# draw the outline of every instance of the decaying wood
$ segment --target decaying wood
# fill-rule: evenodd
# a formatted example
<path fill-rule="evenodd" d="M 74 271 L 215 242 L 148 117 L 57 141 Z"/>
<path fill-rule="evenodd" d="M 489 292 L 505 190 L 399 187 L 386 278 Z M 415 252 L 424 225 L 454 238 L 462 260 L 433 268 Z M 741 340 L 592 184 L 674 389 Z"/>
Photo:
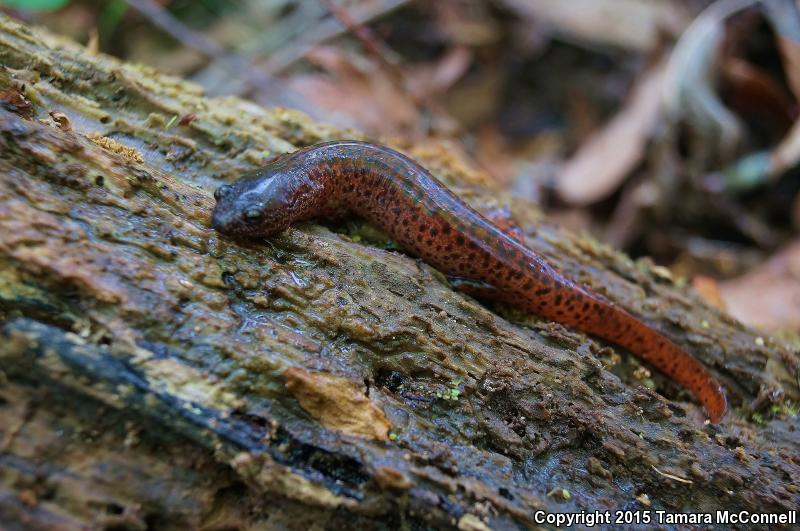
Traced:
<path fill-rule="evenodd" d="M 275 154 L 322 140 L 354 136 L 282 109 L 264 109 L 234 98 L 206 99 L 194 85 L 96 54 L 44 32 L 0 18 L 0 357 L 0 520 L 12 529 L 66 529 L 120 525 L 132 529 L 159 528 L 457 527 L 467 529 L 530 527 L 536 510 L 561 511 L 645 508 L 690 511 L 724 508 L 769 511 L 796 509 L 800 501 L 797 421 L 788 400 L 798 400 L 798 356 L 770 338 L 761 337 L 709 306 L 649 262 L 634 262 L 588 238 L 561 232 L 542 221 L 528 205 L 513 205 L 528 234 L 527 244 L 576 277 L 661 329 L 712 368 L 730 391 L 733 411 L 720 426 L 704 424 L 702 412 L 683 391 L 606 345 L 568 329 L 499 307 L 488 308 L 452 290 L 437 271 L 397 251 L 362 225 L 296 227 L 267 242 L 243 246 L 223 239 L 208 227 L 213 188 Z M 407 149 L 479 208 L 493 208 L 482 174 L 468 171 L 439 147 Z"/>

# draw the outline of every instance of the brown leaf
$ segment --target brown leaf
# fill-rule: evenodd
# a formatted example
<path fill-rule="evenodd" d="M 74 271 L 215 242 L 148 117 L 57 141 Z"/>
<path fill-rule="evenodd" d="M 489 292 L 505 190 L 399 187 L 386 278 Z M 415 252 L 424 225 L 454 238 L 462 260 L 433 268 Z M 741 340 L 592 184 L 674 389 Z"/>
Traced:
<path fill-rule="evenodd" d="M 720 283 L 720 292 L 730 314 L 747 324 L 769 330 L 788 329 L 796 331 L 800 330 L 800 239 L 780 251 L 768 260 L 750 272 L 738 278 Z"/>
<path fill-rule="evenodd" d="M 774 77 L 765 69 L 748 61 L 733 56 L 725 59 L 721 65 L 727 88 L 727 98 L 732 108 L 756 117 L 758 122 L 768 127 L 777 136 L 783 135 L 790 127 L 796 114 L 795 105 L 788 93 Z"/>
<path fill-rule="evenodd" d="M 467 72 L 473 61 L 473 51 L 465 46 L 455 46 L 446 52 L 435 63 L 425 63 L 412 69 L 409 73 L 409 87 L 412 92 L 421 97 L 444 93 Z"/>
<path fill-rule="evenodd" d="M 658 42 L 661 34 L 671 30 L 677 33 L 684 26 L 687 14 L 675 2 L 632 0 L 516 0 L 504 0 L 507 6 L 524 17 L 539 23 L 544 22 L 554 27 L 558 32 L 581 40 L 608 45 L 620 46 L 630 49 L 645 51 L 651 50 Z"/>
<path fill-rule="evenodd" d="M 649 70 L 636 85 L 629 100 L 622 110 L 600 131 L 596 134 L 566 163 L 557 179 L 556 189 L 562 199 L 573 205 L 586 205 L 605 198 L 615 190 L 630 172 L 642 159 L 649 135 L 661 114 L 661 104 L 662 86 L 665 79 L 666 64 L 661 62 Z"/>
<path fill-rule="evenodd" d="M 343 125 L 362 128 L 377 136 L 406 135 L 417 124 L 419 115 L 416 105 L 410 94 L 401 87 L 382 69 L 377 67 L 370 59 L 351 57 L 342 51 L 333 47 L 317 47 L 307 55 L 306 59 L 322 69 L 325 73 L 319 73 L 294 76 L 288 83 L 292 90 L 314 103 L 316 107 L 329 113 L 323 119 Z M 342 123 L 343 118 L 348 123 Z"/>
<path fill-rule="evenodd" d="M 726 308 L 725 303 L 722 296 L 718 282 L 713 278 L 703 275 L 696 275 L 692 280 L 692 286 L 705 301 L 719 309 L 725 312 Z"/>

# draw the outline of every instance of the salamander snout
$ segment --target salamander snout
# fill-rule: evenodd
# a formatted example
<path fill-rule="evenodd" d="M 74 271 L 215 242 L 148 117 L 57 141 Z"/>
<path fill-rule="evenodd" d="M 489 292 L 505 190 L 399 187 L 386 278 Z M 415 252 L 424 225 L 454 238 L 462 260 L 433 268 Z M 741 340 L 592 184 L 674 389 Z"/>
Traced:
<path fill-rule="evenodd" d="M 330 200 L 330 194 L 324 195 L 326 190 L 324 183 L 301 170 L 289 171 L 285 167 L 291 159 L 283 158 L 266 166 L 248 174 L 230 184 L 225 184 L 216 189 L 214 193 L 216 204 L 212 217 L 212 227 L 228 236 L 252 238 L 268 237 L 286 228 L 299 219 L 307 219 L 319 210 L 319 205 Z"/>
<path fill-rule="evenodd" d="M 231 236 L 241 236 L 260 231 L 259 222 L 264 218 L 265 206 L 259 199 L 257 194 L 248 193 L 250 190 L 240 182 L 232 184 L 226 184 L 219 187 L 213 192 L 216 203 L 212 216 L 212 227 L 216 230 Z"/>
<path fill-rule="evenodd" d="M 286 228 L 296 218 L 292 193 L 292 189 L 273 179 L 247 177 L 231 184 L 222 185 L 213 192 L 216 202 L 211 221 L 214 229 L 228 236 L 250 238 L 268 236 Z"/>

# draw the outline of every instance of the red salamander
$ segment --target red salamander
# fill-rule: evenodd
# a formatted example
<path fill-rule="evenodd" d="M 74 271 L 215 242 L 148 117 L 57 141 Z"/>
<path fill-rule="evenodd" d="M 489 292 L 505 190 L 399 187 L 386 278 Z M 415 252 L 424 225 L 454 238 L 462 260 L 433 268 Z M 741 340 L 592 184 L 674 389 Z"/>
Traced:
<path fill-rule="evenodd" d="M 214 193 L 217 202 L 212 219 L 213 228 L 233 237 L 266 237 L 285 229 L 296 221 L 341 214 L 354 214 L 381 228 L 406 249 L 446 274 L 461 279 L 462 289 L 485 298 L 490 297 L 609 341 L 627 349 L 692 392 L 703 405 L 711 421 L 717 423 L 727 411 L 725 391 L 704 365 L 665 336 L 590 289 L 574 282 L 543 259 L 462 201 L 418 163 L 398 152 L 383 146 L 357 141 L 335 141 L 311 146 L 281 157 L 230 185 L 223 185 Z"/>

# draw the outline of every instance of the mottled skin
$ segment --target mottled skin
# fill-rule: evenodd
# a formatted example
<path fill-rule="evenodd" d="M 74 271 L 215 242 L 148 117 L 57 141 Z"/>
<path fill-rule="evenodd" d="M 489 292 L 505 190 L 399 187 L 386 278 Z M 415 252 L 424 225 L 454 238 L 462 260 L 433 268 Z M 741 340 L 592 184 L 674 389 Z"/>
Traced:
<path fill-rule="evenodd" d="M 300 220 L 343 214 L 357 215 L 382 229 L 409 251 L 445 273 L 459 279 L 457 286 L 476 295 L 502 301 L 538 315 L 594 335 L 626 348 L 691 391 L 704 406 L 712 422 L 719 422 L 727 408 L 724 390 L 704 366 L 669 339 L 589 289 L 572 281 L 531 250 L 464 203 L 416 162 L 389 148 L 357 141 L 336 141 L 312 146 L 281 157 L 233 184 L 220 187 L 215 194 L 217 202 L 213 215 L 213 226 L 223 233 L 238 237 L 269 236 Z"/>

